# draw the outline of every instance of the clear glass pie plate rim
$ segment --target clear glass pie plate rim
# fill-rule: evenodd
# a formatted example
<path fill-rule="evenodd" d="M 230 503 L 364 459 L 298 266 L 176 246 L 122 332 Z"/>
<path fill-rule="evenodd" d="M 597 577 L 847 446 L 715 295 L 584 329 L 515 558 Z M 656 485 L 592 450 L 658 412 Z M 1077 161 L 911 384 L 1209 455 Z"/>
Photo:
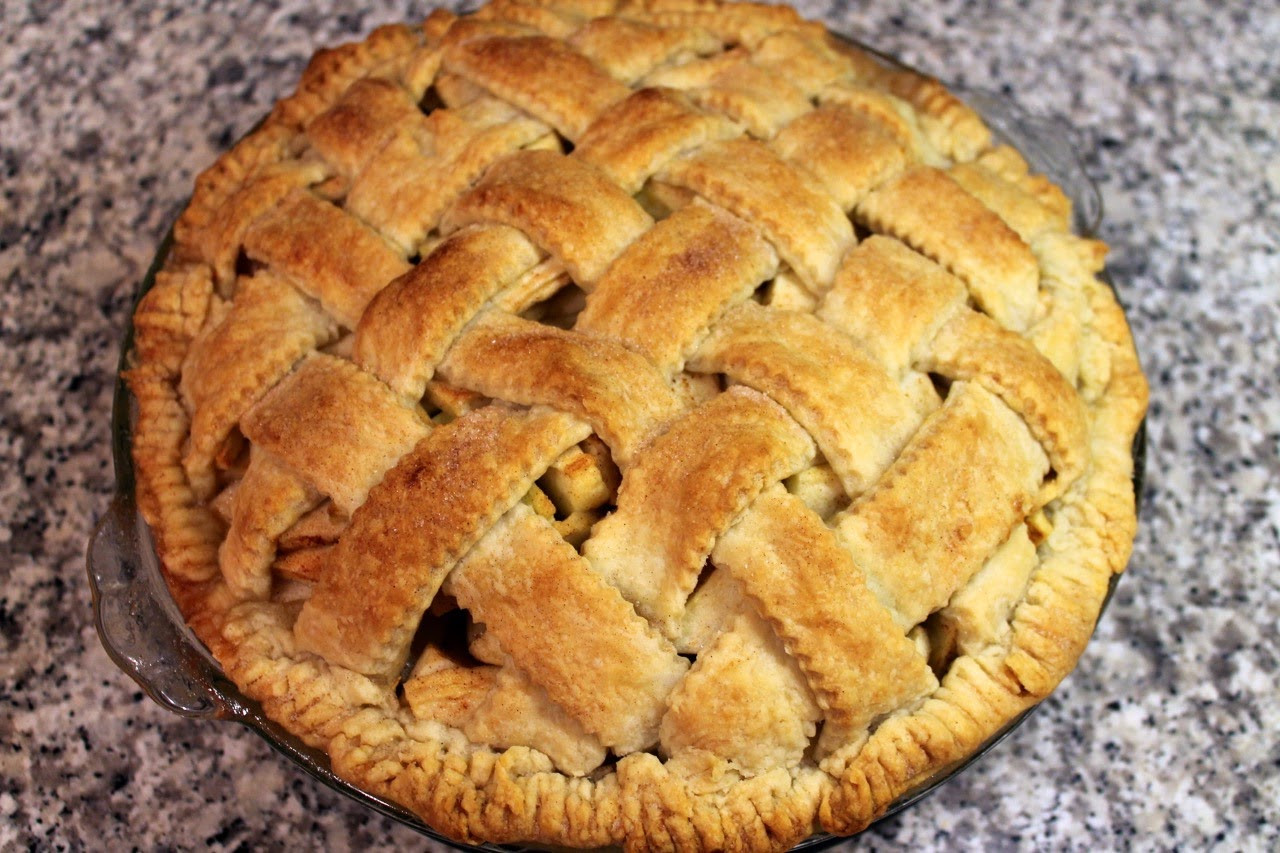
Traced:
<path fill-rule="evenodd" d="M 515 851 L 527 848 L 507 845 L 463 845 L 439 833 L 407 809 L 373 795 L 341 779 L 332 771 L 327 754 L 308 746 L 264 714 L 259 704 L 247 698 L 223 673 L 215 660 L 186 624 L 171 596 L 161 573 L 150 532 L 137 507 L 131 444 L 136 404 L 122 380 L 116 379 L 111 426 L 116 488 L 111 504 L 90 538 L 87 557 L 95 626 L 108 655 L 149 697 L 172 712 L 191 718 L 224 720 L 243 724 L 321 783 L 441 843 L 463 850 Z M 1035 171 L 1048 175 L 1072 198 L 1076 231 L 1087 236 L 1095 235 L 1102 219 L 1101 197 L 1068 139 L 1071 133 L 1057 121 L 1030 116 L 996 92 L 950 89 L 981 114 L 999 141 L 1010 143 L 1021 152 Z M 925 797 L 1005 739 L 1037 706 L 1033 706 L 1006 724 L 963 761 L 941 769 L 899 799 L 878 819 L 883 820 Z M 171 231 L 163 240 L 135 295 L 137 300 L 150 289 L 174 242 Z M 1133 444 L 1135 497 L 1140 500 L 1145 453 L 1145 422 Z M 131 312 L 123 342 L 119 366 L 122 371 L 133 356 L 134 336 Z M 815 851 L 844 839 L 815 834 L 795 848 Z M 895 59 L 851 39 L 845 40 L 896 67 L 906 67 Z M 1119 578 L 1115 575 L 1107 595 L 1108 601 Z"/>

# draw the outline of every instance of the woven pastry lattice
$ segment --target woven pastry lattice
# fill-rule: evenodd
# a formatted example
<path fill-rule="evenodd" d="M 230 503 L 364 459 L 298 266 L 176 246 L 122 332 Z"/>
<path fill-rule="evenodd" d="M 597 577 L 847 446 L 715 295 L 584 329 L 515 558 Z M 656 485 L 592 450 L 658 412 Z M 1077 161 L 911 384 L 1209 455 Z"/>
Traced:
<path fill-rule="evenodd" d="M 200 178 L 167 267 L 136 313 L 139 360 L 128 376 L 140 407 L 135 446 L 142 506 L 181 608 L 239 686 L 300 737 L 329 751 L 338 774 L 411 807 L 454 837 L 642 847 L 763 848 L 790 845 L 816 829 L 856 831 L 917 780 L 958 758 L 1058 683 L 1084 646 L 1111 573 L 1123 568 L 1134 526 L 1128 449 L 1146 394 L 1122 316 L 1096 275 L 1105 249 L 1069 233 L 1069 202 L 937 83 L 859 54 L 784 8 L 660 0 L 638 5 L 572 0 L 554 6 L 500 1 L 463 20 L 439 11 L 420 28 L 382 28 L 365 42 L 316 55 L 297 94 Z"/>

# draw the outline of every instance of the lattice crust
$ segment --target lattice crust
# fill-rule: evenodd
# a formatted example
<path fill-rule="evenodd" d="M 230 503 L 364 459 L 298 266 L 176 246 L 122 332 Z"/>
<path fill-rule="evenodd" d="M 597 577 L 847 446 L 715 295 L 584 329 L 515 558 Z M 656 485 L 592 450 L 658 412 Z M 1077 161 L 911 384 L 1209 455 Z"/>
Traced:
<path fill-rule="evenodd" d="M 1106 247 L 1068 233 L 1070 203 L 935 81 L 881 63 L 783 8 L 699 0 L 497 0 L 466 19 L 436 11 L 420 28 L 384 27 L 364 42 L 317 54 L 296 93 L 202 177 L 176 228 L 176 249 L 135 315 L 138 495 L 178 604 L 239 686 L 355 784 L 404 804 L 456 838 L 638 848 L 784 848 L 816 830 L 855 832 L 926 776 L 962 758 L 1017 712 L 1044 697 L 1072 667 L 1089 635 L 1110 575 L 1122 569 L 1134 534 L 1130 447 L 1147 395 L 1121 311 L 1096 276 Z"/>

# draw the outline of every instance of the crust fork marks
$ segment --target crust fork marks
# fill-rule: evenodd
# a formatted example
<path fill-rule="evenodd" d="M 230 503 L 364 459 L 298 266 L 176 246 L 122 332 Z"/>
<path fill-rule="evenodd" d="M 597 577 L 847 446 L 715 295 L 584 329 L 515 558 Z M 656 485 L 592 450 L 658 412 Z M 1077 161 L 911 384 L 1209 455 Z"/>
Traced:
<path fill-rule="evenodd" d="M 409 643 L 421 617 L 454 563 L 533 483 L 564 450 L 586 437 L 590 429 L 568 416 L 542 410 L 520 413 L 496 405 L 477 410 L 433 431 L 396 464 L 371 491 L 333 551 L 328 570 L 300 614 L 294 630 L 301 647 L 333 662 L 385 681 L 399 674 L 409 650 Z"/>

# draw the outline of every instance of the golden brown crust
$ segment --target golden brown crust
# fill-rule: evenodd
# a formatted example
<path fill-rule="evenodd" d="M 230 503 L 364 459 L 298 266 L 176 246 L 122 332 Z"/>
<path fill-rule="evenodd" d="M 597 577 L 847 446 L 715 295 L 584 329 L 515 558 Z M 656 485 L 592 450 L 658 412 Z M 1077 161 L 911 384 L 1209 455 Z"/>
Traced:
<path fill-rule="evenodd" d="M 653 365 L 643 357 L 611 341 L 565 331 L 496 312 L 481 319 L 456 340 L 440 369 L 443 379 L 475 389 L 488 396 L 527 405 L 547 405 L 584 419 L 610 448 L 619 466 L 625 466 L 655 428 L 673 418 L 682 406 Z"/>
<path fill-rule="evenodd" d="M 628 89 L 564 43 L 544 36 L 505 37 L 495 36 L 472 39 L 449 47 L 444 66 L 501 98 L 519 104 L 534 116 L 555 128 L 569 139 L 576 139 L 602 111 L 628 94 Z"/>
<path fill-rule="evenodd" d="M 959 759 L 1058 684 L 1084 647 L 1112 573 L 1122 570 L 1135 528 L 1130 447 L 1147 392 L 1120 307 L 1097 278 L 1106 247 L 1068 233 L 1069 202 L 935 80 L 885 66 L 783 8 L 700 0 L 499 0 L 469 19 L 438 11 L 420 28 L 384 27 L 362 43 L 316 54 L 295 95 L 199 179 L 167 267 L 137 309 L 135 363 L 125 376 L 139 404 L 134 443 L 140 502 L 178 605 L 239 687 L 304 742 L 326 750 L 340 776 L 408 806 L 454 838 L 644 849 L 778 850 L 819 829 L 852 833 L 913 785 Z M 470 652 L 453 661 L 428 644 L 400 696 L 395 690 L 423 619 L 429 635 L 454 618 L 471 624 Z M 857 246 L 847 213 L 881 233 Z"/>
<path fill-rule="evenodd" d="M 764 494 L 721 539 L 711 557 L 737 579 L 809 678 L 811 688 L 826 713 L 827 722 L 851 738 L 858 735 L 877 717 L 907 705 L 937 685 L 931 670 L 870 590 L 861 570 L 830 528 L 796 498 L 777 486 Z"/>
<path fill-rule="evenodd" d="M 637 457 L 617 497 L 617 510 L 600 523 L 582 550 L 598 572 L 621 590 L 641 615 L 653 622 L 669 637 L 676 635 L 676 622 L 716 539 L 755 498 L 765 482 L 774 482 L 803 467 L 813 458 L 813 443 L 779 407 L 748 389 L 737 389 L 716 397 L 675 422 Z"/>
<path fill-rule="evenodd" d="M 220 322 L 208 325 L 192 343 L 179 386 L 188 409 L 194 413 L 190 441 L 183 461 L 189 480 L 202 498 L 208 499 L 214 491 L 214 458 L 250 407 L 306 354 L 331 342 L 337 335 L 337 325 L 313 302 L 284 281 L 266 272 L 239 280 L 236 297 Z"/>
<path fill-rule="evenodd" d="M 720 373 L 764 393 L 783 406 L 811 436 L 851 497 L 862 493 L 888 467 L 928 412 L 899 387 L 892 376 L 854 341 L 808 314 L 767 309 L 750 302 L 735 307 L 714 327 L 690 363 L 691 370 Z"/>
<path fill-rule="evenodd" d="M 883 130 L 883 125 L 863 114 L 838 106 L 825 106 L 809 112 L 787 125 L 773 141 L 773 147 L 783 158 L 801 165 L 815 175 L 844 210 L 852 210 L 866 193 L 902 170 L 907 162 L 905 150 L 899 141 Z"/>
<path fill-rule="evenodd" d="M 729 304 L 745 299 L 759 283 L 771 277 L 777 270 L 777 256 L 756 231 L 737 218 L 712 205 L 700 203 L 687 206 L 658 223 L 618 258 L 588 298 L 575 328 L 611 338 L 645 355 L 666 374 L 682 368 L 690 343 L 698 339 Z M 678 287 L 680 282 L 693 279 L 700 283 L 698 288 Z"/>
<path fill-rule="evenodd" d="M 946 267 L 966 282 L 977 305 L 1002 324 L 1017 331 L 1024 331 L 1032 319 L 1039 282 L 1038 266 L 1027 244 L 992 210 L 970 194 L 945 173 L 927 166 L 914 166 L 869 193 L 858 206 L 857 215 L 875 230 L 889 233 Z"/>
<path fill-rule="evenodd" d="M 690 158 L 670 162 L 657 178 L 687 188 L 760 227 L 766 237 L 812 292 L 820 292 L 830 285 L 838 260 L 854 241 L 850 220 L 810 174 L 787 163 L 758 141 L 739 139 L 708 143 Z"/>
<path fill-rule="evenodd" d="M 1044 447 L 1054 471 L 1053 483 L 1047 485 L 1038 499 L 1041 504 L 1047 503 L 1081 475 L 1088 459 L 1086 412 L 1083 401 L 1052 364 L 1037 351 L 1029 340 L 1002 328 L 989 318 L 976 312 L 965 310 L 954 315 L 933 338 L 920 364 L 922 368 L 954 380 L 973 380 L 998 396 L 1021 416 L 1030 431 Z"/>
<path fill-rule="evenodd" d="M 433 251 L 430 263 L 422 263 L 381 290 L 366 309 L 357 328 L 354 346 L 355 360 L 394 389 L 412 399 L 422 397 L 427 384 L 454 338 L 490 299 L 538 261 L 540 252 L 516 229 L 501 227 L 468 228 L 454 234 Z"/>
<path fill-rule="evenodd" d="M 459 565 L 449 581 L 452 593 L 496 634 L 504 650 L 566 711 L 608 746 L 623 754 L 645 749 L 657 741 L 657 728 L 668 695 L 689 666 L 665 640 L 553 530 L 552 526 L 519 503 L 508 516 L 492 528 Z"/>
<path fill-rule="evenodd" d="M 496 164 L 445 216 L 442 226 L 447 232 L 477 222 L 506 224 L 522 231 L 549 254 L 553 255 L 584 289 L 589 289 L 617 255 L 629 244 L 652 226 L 652 220 L 640 206 L 603 174 L 577 159 L 564 157 L 550 151 L 529 151 L 511 155 Z"/>
<path fill-rule="evenodd" d="M 564 449 L 582 439 L 585 431 L 566 416 L 547 412 L 522 414 L 487 406 L 432 432 L 398 462 L 372 491 L 337 544 L 329 569 L 299 616 L 295 631 L 306 648 L 362 673 L 389 680 L 404 664 L 416 624 L 455 562 L 513 504 Z M 440 508 L 426 524 L 419 520 L 418 504 L 429 501 Z M 390 566 L 397 567 L 393 577 L 386 576 Z"/>
<path fill-rule="evenodd" d="M 598 167 L 627 192 L 637 193 L 649 178 L 681 152 L 694 149 L 711 139 L 731 138 L 738 132 L 731 123 L 717 116 L 699 111 L 683 96 L 671 90 L 658 87 L 646 87 L 635 92 L 603 113 L 584 135 L 575 149 L 576 156 Z"/>
<path fill-rule="evenodd" d="M 265 264 L 289 279 L 306 294 L 316 299 L 346 328 L 354 328 L 369 301 L 387 282 L 408 270 L 408 265 L 380 235 L 345 214 L 339 209 L 307 192 L 295 189 L 248 228 L 244 236 L 244 249 L 250 258 Z"/>

